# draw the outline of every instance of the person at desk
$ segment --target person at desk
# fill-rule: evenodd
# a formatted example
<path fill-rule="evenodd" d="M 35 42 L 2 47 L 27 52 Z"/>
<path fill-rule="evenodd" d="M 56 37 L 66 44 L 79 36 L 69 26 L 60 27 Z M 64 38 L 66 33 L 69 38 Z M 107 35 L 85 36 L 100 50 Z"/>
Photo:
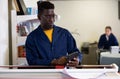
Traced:
<path fill-rule="evenodd" d="M 74 66 L 78 65 L 81 61 L 82 58 L 82 54 L 81 54 L 76 46 L 76 43 L 73 37 L 69 31 L 65 29 L 55 25 L 54 24 L 55 19 L 56 15 L 54 12 L 54 4 L 48 1 L 44 1 L 40 2 L 39 0 L 38 5 L 38 19 L 40 20 L 40 24 L 37 29 L 36 29 L 30 33 L 27 37 L 26 44 L 25 43 L 26 51 L 26 57 L 29 65 L 48 65 L 46 66 L 55 65 L 63 65 Z M 74 58 L 66 64 L 66 56 L 69 54 L 74 52 L 79 52 L 79 54 L 78 58 Z"/>
<path fill-rule="evenodd" d="M 119 45 L 117 40 L 113 33 L 112 32 L 112 28 L 110 26 L 106 26 L 105 29 L 105 34 L 101 35 L 98 43 L 98 47 L 99 49 L 110 50 L 110 46 L 118 46 Z"/>

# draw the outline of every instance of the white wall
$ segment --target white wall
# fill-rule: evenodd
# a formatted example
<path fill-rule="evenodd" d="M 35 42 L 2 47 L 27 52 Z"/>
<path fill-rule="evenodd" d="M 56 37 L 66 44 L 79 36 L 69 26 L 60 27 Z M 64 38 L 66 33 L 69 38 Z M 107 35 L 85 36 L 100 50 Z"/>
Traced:
<path fill-rule="evenodd" d="M 0 12 L 0 65 L 8 65 L 9 63 L 9 58 L 8 45 L 8 0 L 0 0 L 0 9 L 1 7 Z"/>
<path fill-rule="evenodd" d="M 119 43 L 120 41 L 120 19 L 118 19 L 118 0 L 83 0 L 61 1 L 63 0 L 59 1 L 55 0 L 57 1 L 51 1 L 55 4 L 56 10 L 55 8 L 56 13 L 60 15 L 61 17 L 61 19 L 55 23 L 58 25 L 62 27 L 64 27 L 71 31 L 71 32 L 75 32 L 80 34 L 80 36 L 76 34 L 76 36 L 74 33 L 78 46 L 79 46 L 84 42 L 91 42 L 98 41 L 100 35 L 104 33 L 104 30 L 105 26 L 110 25 L 112 27 L 113 31 L 116 37 L 117 36 Z M 33 3 L 32 0 L 31 1 L 31 3 L 29 0 L 29 4 L 27 1 L 26 4 L 28 6 L 36 6 L 34 5 L 30 5 Z M 28 0 L 24 0 L 26 1 Z M 39 0 L 35 0 L 37 1 Z"/>

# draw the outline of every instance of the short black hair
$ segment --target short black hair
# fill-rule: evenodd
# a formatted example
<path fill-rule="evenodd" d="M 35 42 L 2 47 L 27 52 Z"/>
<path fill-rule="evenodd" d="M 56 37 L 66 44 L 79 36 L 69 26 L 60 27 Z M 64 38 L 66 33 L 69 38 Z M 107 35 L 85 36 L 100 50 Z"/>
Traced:
<path fill-rule="evenodd" d="M 110 26 L 106 26 L 105 29 L 109 29 L 112 30 L 112 29 Z"/>
<path fill-rule="evenodd" d="M 37 2 L 38 10 L 38 15 L 40 12 L 41 14 L 43 10 L 46 9 L 54 9 L 55 8 L 53 3 L 52 3 L 48 1 L 39 1 Z"/>

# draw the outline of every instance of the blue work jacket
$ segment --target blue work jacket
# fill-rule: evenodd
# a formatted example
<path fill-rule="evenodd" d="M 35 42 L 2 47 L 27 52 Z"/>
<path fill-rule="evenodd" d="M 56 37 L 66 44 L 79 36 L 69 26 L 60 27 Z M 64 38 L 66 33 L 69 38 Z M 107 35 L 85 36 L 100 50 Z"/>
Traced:
<path fill-rule="evenodd" d="M 118 46 L 119 45 L 117 40 L 115 36 L 111 33 L 109 37 L 109 41 L 108 39 L 107 41 L 106 34 L 101 35 L 100 40 L 99 38 L 98 48 L 100 49 L 103 48 L 101 49 L 105 49 L 109 50 L 110 48 L 110 46 Z"/>
<path fill-rule="evenodd" d="M 53 28 L 52 42 L 50 42 L 48 38 L 41 27 L 42 26 L 40 26 L 29 34 L 27 37 L 26 44 L 25 43 L 26 53 L 26 57 L 29 65 L 50 65 L 50 64 L 53 59 L 57 59 L 63 56 L 66 56 L 71 53 L 77 51 L 80 53 L 79 58 L 80 62 L 82 58 L 82 57 L 81 53 L 79 51 L 76 46 L 76 43 L 73 37 L 68 30 L 65 29 L 54 25 Z"/>

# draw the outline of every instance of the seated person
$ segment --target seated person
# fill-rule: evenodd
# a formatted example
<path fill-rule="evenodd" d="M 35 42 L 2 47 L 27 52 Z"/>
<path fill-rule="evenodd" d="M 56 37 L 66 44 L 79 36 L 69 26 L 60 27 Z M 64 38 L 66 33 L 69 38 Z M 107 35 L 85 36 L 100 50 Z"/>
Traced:
<path fill-rule="evenodd" d="M 99 49 L 110 50 L 110 47 L 113 46 L 118 46 L 119 45 L 117 40 L 113 33 L 112 32 L 112 28 L 110 26 L 106 26 L 105 30 L 105 34 L 103 34 L 101 35 L 98 43 L 98 47 Z"/>
<path fill-rule="evenodd" d="M 76 46 L 76 43 L 73 37 L 69 31 L 65 29 L 58 26 L 54 25 L 55 18 L 56 16 L 54 12 L 54 4 L 48 1 L 44 1 L 42 2 L 38 2 L 38 19 L 40 20 L 40 24 L 37 29 L 36 29 L 29 34 L 27 38 L 25 46 L 26 46 L 26 57 L 29 65 L 48 65 L 46 66 L 55 65 L 63 65 L 74 66 L 78 65 L 81 61 L 82 56 L 81 55 L 81 54 Z M 74 52 L 79 52 L 79 56 L 68 62 L 66 60 L 66 56 L 71 53 L 73 53 Z"/>

